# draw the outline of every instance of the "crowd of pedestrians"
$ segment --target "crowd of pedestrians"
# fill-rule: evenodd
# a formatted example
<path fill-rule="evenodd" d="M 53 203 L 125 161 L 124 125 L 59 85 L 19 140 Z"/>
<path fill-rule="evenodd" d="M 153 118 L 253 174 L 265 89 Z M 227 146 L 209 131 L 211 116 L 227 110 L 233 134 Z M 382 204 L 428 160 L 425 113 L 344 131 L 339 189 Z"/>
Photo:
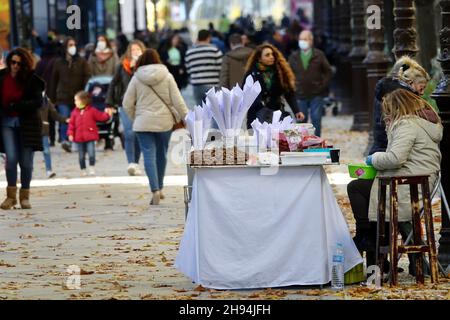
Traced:
<path fill-rule="evenodd" d="M 317 48 L 313 33 L 305 28 L 302 22 L 284 16 L 279 27 L 269 18 L 263 21 L 261 28 L 257 31 L 250 16 L 242 17 L 233 22 L 222 16 L 216 29 L 213 23 L 198 32 L 193 42 L 187 29 L 173 30 L 165 29 L 158 33 L 144 31 L 135 33 L 131 42 L 123 33 L 113 40 L 104 35 L 99 35 L 95 43 L 81 47 L 74 38 L 62 36 L 50 29 L 45 42 L 34 32 L 41 54 L 39 60 L 26 49 L 19 48 L 0 56 L 0 97 L 1 109 L 0 152 L 6 154 L 7 198 L 0 207 L 8 210 L 17 204 L 16 198 L 18 175 L 17 167 L 20 166 L 20 203 L 23 208 L 30 208 L 29 192 L 33 169 L 33 155 L 35 151 L 43 151 L 47 177 L 55 178 L 51 158 L 51 149 L 58 141 L 66 152 L 78 151 L 81 176 L 95 175 L 95 150 L 99 135 L 98 125 L 105 122 L 111 124 L 107 127 L 121 139 L 129 175 L 140 175 L 139 164 L 142 155 L 152 194 L 151 205 L 157 205 L 165 198 L 163 192 L 168 149 L 173 126 L 185 117 L 188 109 L 181 92 L 191 85 L 196 105 L 202 105 L 206 92 L 215 87 L 231 88 L 242 83 L 249 74 L 261 84 L 262 91 L 247 113 L 247 128 L 255 119 L 271 122 L 273 112 L 281 110 L 283 117 L 290 115 L 300 122 L 312 121 L 317 136 L 321 136 L 321 126 L 325 97 L 329 96 L 329 87 L 332 76 L 332 69 L 324 52 Z M 389 152 L 387 132 L 394 127 L 392 122 L 386 127 L 384 120 L 387 115 L 393 119 L 412 114 L 408 110 L 399 115 L 382 99 L 393 92 L 388 101 L 393 104 L 413 97 L 395 90 L 404 90 L 420 97 L 430 77 L 423 69 L 405 58 L 376 88 L 374 146 L 371 159 L 375 166 L 386 167 L 387 160 L 376 152 Z M 364 246 L 367 241 L 368 201 L 372 184 L 357 182 L 349 186 L 349 194 L 357 221 L 357 242 Z M 90 93 L 88 84 L 98 77 L 109 78 L 107 89 L 102 95 L 96 85 Z M 113 149 L 114 145 L 105 140 L 105 149 Z M 99 110 L 98 101 L 102 96 L 103 107 Z M 438 126 L 439 120 L 426 119 Z M 396 131 L 389 134 L 397 140 Z M 86 165 L 86 153 L 89 157 L 89 166 Z M 429 110 L 430 101 L 423 105 Z M 363 193 L 364 201 L 358 198 Z"/>

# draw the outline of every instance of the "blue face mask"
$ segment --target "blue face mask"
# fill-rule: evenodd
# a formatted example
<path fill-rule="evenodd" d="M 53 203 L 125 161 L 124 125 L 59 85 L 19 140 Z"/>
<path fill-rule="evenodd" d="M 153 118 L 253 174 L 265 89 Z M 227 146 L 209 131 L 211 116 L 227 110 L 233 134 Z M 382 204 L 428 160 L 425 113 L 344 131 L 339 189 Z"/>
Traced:
<path fill-rule="evenodd" d="M 299 46 L 301 50 L 305 50 L 305 51 L 311 48 L 310 47 L 310 46 L 308 42 L 304 40 L 300 40 L 299 42 Z"/>

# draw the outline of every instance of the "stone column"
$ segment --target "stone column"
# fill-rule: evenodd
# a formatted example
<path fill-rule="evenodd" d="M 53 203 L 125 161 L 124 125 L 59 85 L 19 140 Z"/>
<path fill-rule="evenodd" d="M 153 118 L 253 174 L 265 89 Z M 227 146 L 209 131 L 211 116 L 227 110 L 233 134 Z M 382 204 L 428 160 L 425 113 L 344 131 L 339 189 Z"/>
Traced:
<path fill-rule="evenodd" d="M 415 27 L 415 9 L 413 5 L 413 0 L 394 0 L 394 7 L 395 25 L 396 29 L 394 31 L 394 46 L 393 51 L 395 55 L 396 59 L 398 59 L 402 56 L 407 55 L 414 58 L 418 50 L 416 42 L 417 33 Z"/>
<path fill-rule="evenodd" d="M 337 52 L 338 58 L 338 80 L 339 78 L 338 87 L 338 97 L 342 104 L 341 114 L 354 114 L 354 109 L 351 96 L 352 92 L 352 67 L 350 59 L 348 56 L 352 48 L 351 10 L 350 0 L 340 0 L 339 21 L 339 44 Z"/>
<path fill-rule="evenodd" d="M 340 0 L 332 0 L 331 15 L 332 21 L 331 32 L 332 30 L 331 37 L 331 41 L 332 53 L 335 54 L 338 49 L 339 45 L 339 32 L 340 34 L 339 25 L 339 20 Z"/>
<path fill-rule="evenodd" d="M 394 0 L 384 0 L 384 15 L 383 15 L 385 31 L 385 36 L 386 48 L 388 52 L 388 56 L 391 61 L 395 61 L 395 56 L 393 52 L 394 44 L 395 17 L 394 14 Z"/>
<path fill-rule="evenodd" d="M 324 46 L 325 52 L 328 56 L 332 51 L 332 39 L 333 27 L 332 20 L 333 22 L 332 15 L 332 0 L 324 0 L 324 39 L 325 44 Z"/>
<path fill-rule="evenodd" d="M 383 20 L 383 0 L 366 0 L 365 4 L 366 9 L 368 5 L 377 5 L 381 10 L 381 27 L 378 29 L 368 29 L 367 35 L 369 48 L 367 55 L 363 62 L 366 66 L 367 70 L 368 100 L 369 122 L 372 130 L 373 126 L 373 120 L 375 89 L 377 82 L 382 78 L 386 76 L 387 71 L 390 61 L 384 50 L 385 44 Z M 371 147 L 371 143 L 369 140 L 369 148 Z M 367 13 L 368 18 L 372 16 Z"/>
<path fill-rule="evenodd" d="M 315 46 L 323 49 L 323 42 L 322 44 L 323 38 L 323 13 L 324 1 L 322 0 L 316 0 L 318 1 L 314 1 L 314 21 L 313 32 L 315 41 Z"/>
<path fill-rule="evenodd" d="M 435 13 L 434 1 L 424 0 L 415 0 L 416 11 L 416 15 L 419 47 L 420 49 L 417 55 L 417 58 L 421 65 L 429 72 L 430 72 L 432 68 L 431 64 L 431 60 L 436 57 L 437 53 L 437 43 Z"/>
<path fill-rule="evenodd" d="M 367 75 L 366 66 L 363 61 L 367 54 L 366 39 L 366 25 L 365 20 L 366 8 L 364 5 L 364 0 L 351 0 L 351 10 L 352 20 L 351 18 L 352 49 L 349 55 L 352 66 L 352 104 L 355 109 L 353 126 L 351 130 L 356 131 L 366 131 L 370 129 L 367 95 Z"/>
<path fill-rule="evenodd" d="M 441 49 L 441 53 L 438 60 L 441 64 L 443 72 L 443 76 L 432 96 L 437 102 L 444 127 L 444 136 L 441 143 L 442 159 L 441 165 L 442 185 L 448 201 L 450 201 L 450 155 L 448 150 L 450 150 L 450 0 L 440 0 L 442 20 L 442 28 L 439 35 Z M 439 243 L 438 258 L 443 267 L 447 268 L 450 263 L 450 223 L 447 210 L 442 204 L 442 227 L 440 232 L 441 236 Z"/>

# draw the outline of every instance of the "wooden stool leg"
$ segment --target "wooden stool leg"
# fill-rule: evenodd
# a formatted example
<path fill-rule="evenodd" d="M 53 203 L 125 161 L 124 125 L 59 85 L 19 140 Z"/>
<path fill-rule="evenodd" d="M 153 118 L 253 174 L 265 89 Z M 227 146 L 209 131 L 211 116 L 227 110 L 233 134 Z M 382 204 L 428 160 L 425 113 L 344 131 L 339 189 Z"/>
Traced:
<path fill-rule="evenodd" d="M 422 233 L 420 212 L 419 205 L 420 205 L 419 200 L 418 184 L 411 184 L 410 189 L 412 208 L 413 237 L 415 247 L 416 246 L 422 246 Z M 420 284 L 424 284 L 423 263 L 423 253 L 414 253 L 415 259 L 415 266 L 416 282 Z"/>
<path fill-rule="evenodd" d="M 381 280 L 383 277 L 383 271 L 385 255 L 380 252 L 381 246 L 385 239 L 385 227 L 386 205 L 386 194 L 387 188 L 380 178 L 379 183 L 378 204 L 377 221 L 377 225 L 376 248 L 376 262 L 379 267 Z"/>
<path fill-rule="evenodd" d="M 434 231 L 434 226 L 431 205 L 431 197 L 429 188 L 428 179 L 426 179 L 425 183 L 422 184 L 422 191 L 424 207 L 425 224 L 426 228 L 427 240 L 429 248 L 430 269 L 431 275 L 431 283 L 438 283 L 439 280 L 438 277 L 437 258 L 436 253 L 436 245 Z"/>
<path fill-rule="evenodd" d="M 398 276 L 397 272 L 398 260 L 398 182 L 396 179 L 392 179 L 390 186 L 390 233 L 390 260 L 391 286 L 398 286 Z"/>

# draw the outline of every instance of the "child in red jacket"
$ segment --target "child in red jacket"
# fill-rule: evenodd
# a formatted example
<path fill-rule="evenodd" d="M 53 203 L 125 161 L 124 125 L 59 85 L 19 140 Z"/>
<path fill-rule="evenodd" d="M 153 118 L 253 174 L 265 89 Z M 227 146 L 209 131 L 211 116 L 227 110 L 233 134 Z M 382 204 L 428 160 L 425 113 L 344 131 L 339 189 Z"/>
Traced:
<path fill-rule="evenodd" d="M 77 143 L 79 155 L 79 160 L 82 176 L 87 176 L 85 156 L 87 152 L 89 156 L 89 169 L 88 174 L 94 177 L 95 173 L 94 167 L 96 162 L 95 155 L 95 144 L 99 139 L 99 134 L 96 122 L 108 122 L 111 118 L 112 110 L 108 108 L 103 113 L 90 105 L 91 101 L 90 94 L 84 91 L 80 91 L 75 96 L 75 104 L 76 108 L 72 111 L 67 134 L 69 138 L 69 141 Z"/>

